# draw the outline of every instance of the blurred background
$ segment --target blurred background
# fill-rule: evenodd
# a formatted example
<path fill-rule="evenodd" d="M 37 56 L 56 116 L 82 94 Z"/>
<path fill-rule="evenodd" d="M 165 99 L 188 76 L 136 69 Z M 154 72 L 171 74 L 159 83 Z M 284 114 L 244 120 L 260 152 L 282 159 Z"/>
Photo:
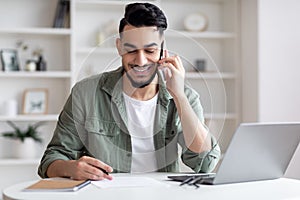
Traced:
<path fill-rule="evenodd" d="M 186 68 L 186 82 L 199 92 L 204 111 L 206 124 L 212 132 L 219 140 L 222 151 L 224 153 L 237 126 L 243 122 L 283 122 L 300 121 L 300 93 L 297 88 L 300 84 L 300 63 L 299 59 L 300 45 L 300 28 L 298 20 L 300 16 L 300 2 L 296 0 L 154 0 L 148 2 L 156 4 L 164 11 L 168 19 L 169 29 L 166 33 L 166 49 L 181 56 Z M 120 66 L 120 59 L 114 46 L 119 20 L 123 17 L 124 7 L 130 1 L 80 0 L 12 0 L 8 1 L 0 0 L 0 55 L 1 59 L 0 84 L 0 189 L 17 182 L 38 178 L 36 171 L 43 152 L 52 135 L 59 114 L 74 84 L 85 77 L 115 68 Z M 3 137 L 2 133 L 15 133 L 17 127 L 26 134 L 27 128 L 41 122 L 35 133 L 43 142 L 24 140 L 27 142 L 20 142 L 20 138 Z M 298 149 L 285 176 L 300 179 L 300 153 Z M 181 170 L 188 170 L 183 164 Z M 13 122 L 14 126 L 7 122 Z"/>

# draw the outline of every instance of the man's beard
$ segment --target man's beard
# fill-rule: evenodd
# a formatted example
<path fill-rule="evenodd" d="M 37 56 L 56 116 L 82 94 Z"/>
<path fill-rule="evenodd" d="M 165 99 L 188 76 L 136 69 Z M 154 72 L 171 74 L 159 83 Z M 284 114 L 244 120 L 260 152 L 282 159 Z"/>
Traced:
<path fill-rule="evenodd" d="M 134 80 L 133 79 L 129 74 L 127 71 L 125 71 L 127 78 L 130 80 L 132 87 L 137 88 L 143 88 L 147 86 L 152 82 L 155 77 L 157 73 L 157 69 L 156 69 L 148 80 L 143 82 L 138 82 Z"/>

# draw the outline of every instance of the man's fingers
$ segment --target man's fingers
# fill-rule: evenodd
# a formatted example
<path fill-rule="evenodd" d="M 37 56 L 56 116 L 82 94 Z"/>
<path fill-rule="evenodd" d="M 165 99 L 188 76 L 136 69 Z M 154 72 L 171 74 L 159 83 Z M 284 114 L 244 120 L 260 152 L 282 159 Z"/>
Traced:
<path fill-rule="evenodd" d="M 169 54 L 168 50 L 164 50 L 165 58 L 168 57 L 169 57 Z"/>
<path fill-rule="evenodd" d="M 167 57 L 160 60 L 159 63 L 160 64 L 164 66 L 167 66 L 167 64 L 171 64 L 172 65 L 168 65 L 168 69 L 169 67 L 172 71 L 175 70 L 184 71 L 184 68 L 181 60 L 179 56 L 176 55 L 176 56 Z"/>
<path fill-rule="evenodd" d="M 105 171 L 109 172 L 109 173 L 113 171 L 112 167 L 111 167 L 103 162 L 99 160 L 92 157 L 85 156 L 84 155 L 81 159 L 85 161 L 87 163 L 93 166 L 104 169 Z"/>
<path fill-rule="evenodd" d="M 97 159 L 91 157 L 85 156 L 84 156 L 80 158 L 80 162 L 81 161 L 87 165 L 84 168 L 84 172 L 88 173 L 84 175 L 90 177 L 90 179 L 95 180 L 100 180 L 102 177 L 111 180 L 112 178 L 112 176 L 103 172 L 105 171 L 108 173 L 110 173 L 114 170 L 110 166 Z"/>
<path fill-rule="evenodd" d="M 88 179 L 95 180 L 100 180 L 105 179 L 105 178 L 110 180 L 112 179 L 111 175 L 107 175 L 98 168 L 94 166 L 87 163 L 86 162 L 86 166 L 84 172 L 84 176 L 88 177 Z"/>

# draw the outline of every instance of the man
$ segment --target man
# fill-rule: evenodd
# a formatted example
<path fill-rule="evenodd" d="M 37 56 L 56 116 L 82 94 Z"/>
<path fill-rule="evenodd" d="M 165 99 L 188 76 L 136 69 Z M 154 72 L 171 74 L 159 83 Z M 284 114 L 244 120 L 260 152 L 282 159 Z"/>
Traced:
<path fill-rule="evenodd" d="M 68 177 L 79 180 L 86 179 L 96 180 L 107 179 L 112 179 L 111 175 L 104 172 L 151 172 L 155 171 L 166 172 L 175 172 L 179 170 L 178 161 L 178 142 L 182 147 L 182 161 L 196 172 L 209 172 L 213 170 L 220 157 L 220 150 L 215 140 L 204 126 L 203 110 L 197 93 L 192 89 L 184 85 L 185 71 L 179 56 L 169 56 L 167 51 L 162 50 L 164 39 L 164 31 L 167 27 L 167 21 L 162 11 L 154 5 L 147 3 L 135 3 L 127 5 L 124 18 L 120 20 L 119 31 L 120 38 L 115 41 L 119 54 L 122 58 L 122 67 L 115 70 L 88 78 L 76 84 L 61 113 L 53 137 L 46 150 L 39 166 L 39 176 L 44 177 Z M 162 70 L 162 76 L 157 72 Z"/>

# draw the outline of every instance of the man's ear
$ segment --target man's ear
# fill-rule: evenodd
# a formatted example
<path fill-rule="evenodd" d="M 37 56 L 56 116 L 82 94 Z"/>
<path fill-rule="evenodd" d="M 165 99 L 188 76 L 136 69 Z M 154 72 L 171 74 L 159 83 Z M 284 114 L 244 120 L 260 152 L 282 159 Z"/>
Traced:
<path fill-rule="evenodd" d="M 116 47 L 118 51 L 118 53 L 121 57 L 123 53 L 122 54 L 121 40 L 122 39 L 118 38 L 116 40 Z"/>

